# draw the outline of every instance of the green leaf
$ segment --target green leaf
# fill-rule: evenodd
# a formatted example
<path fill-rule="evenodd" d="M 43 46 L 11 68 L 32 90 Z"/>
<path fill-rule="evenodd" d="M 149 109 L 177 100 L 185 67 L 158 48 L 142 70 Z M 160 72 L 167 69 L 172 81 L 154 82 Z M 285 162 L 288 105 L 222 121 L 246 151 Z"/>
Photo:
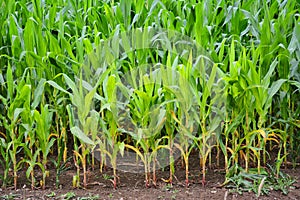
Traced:
<path fill-rule="evenodd" d="M 71 94 L 69 92 L 64 89 L 55 82 L 50 80 L 51 81 L 47 81 L 48 84 L 61 91 L 67 94 Z"/>
<path fill-rule="evenodd" d="M 31 106 L 33 110 L 34 109 L 38 106 L 38 105 L 40 102 L 42 98 L 44 93 L 43 94 L 44 90 L 44 85 L 46 81 L 43 77 L 39 82 L 37 87 L 34 92 L 34 100 Z"/>
<path fill-rule="evenodd" d="M 16 122 L 19 116 L 25 109 L 23 108 L 16 108 L 14 111 L 14 116 L 13 121 Z"/>
<path fill-rule="evenodd" d="M 64 77 L 67 84 L 71 89 L 73 93 L 73 95 L 79 95 L 78 87 L 75 82 L 70 79 L 69 76 L 68 76 L 65 74 L 63 74 Z"/>
<path fill-rule="evenodd" d="M 8 98 L 12 99 L 11 100 L 13 99 L 14 87 L 14 83 L 13 79 L 12 70 L 10 64 L 9 64 L 7 68 L 7 72 L 6 77 L 7 78 Z"/>
<path fill-rule="evenodd" d="M 285 79 L 282 79 L 278 80 L 274 82 L 273 83 L 271 87 L 268 91 L 269 96 L 268 97 L 267 102 L 266 100 L 266 105 L 265 109 L 268 109 L 271 105 L 272 101 L 271 103 L 273 97 L 278 91 L 285 82 L 287 82 L 287 80 Z"/>
<path fill-rule="evenodd" d="M 75 136 L 82 141 L 87 144 L 94 145 L 94 143 L 86 134 L 82 132 L 80 128 L 76 126 L 75 126 L 71 128 L 71 133 Z"/>
<path fill-rule="evenodd" d="M 119 144 L 118 142 L 119 148 L 119 150 L 122 157 L 124 155 L 125 143 L 124 142 L 120 142 Z"/>

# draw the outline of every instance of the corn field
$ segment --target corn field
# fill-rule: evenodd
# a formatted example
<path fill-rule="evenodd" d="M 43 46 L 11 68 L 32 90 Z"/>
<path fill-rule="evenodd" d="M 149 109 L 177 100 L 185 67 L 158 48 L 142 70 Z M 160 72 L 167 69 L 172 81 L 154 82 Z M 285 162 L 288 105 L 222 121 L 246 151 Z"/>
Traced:
<path fill-rule="evenodd" d="M 18 187 L 18 177 L 25 175 L 20 172 L 26 171 L 26 176 L 33 190 L 37 185 L 46 188 L 48 176 L 55 176 L 58 186 L 60 174 L 64 172 L 66 162 L 70 161 L 76 170 L 72 182 L 74 187 L 88 187 L 87 174 L 88 170 L 99 170 L 100 175 L 108 165 L 113 169 L 113 188 L 118 187 L 118 171 L 123 158 L 127 155 L 133 155 L 135 162 L 142 164 L 146 187 L 156 186 L 158 178 L 164 178 L 172 185 L 175 171 L 174 162 L 181 158 L 185 172 L 185 185 L 189 186 L 189 157 L 192 151 L 199 153 L 199 169 L 203 186 L 209 179 L 206 174 L 213 162 L 225 171 L 225 185 L 231 182 L 234 175 L 241 171 L 258 175 L 265 174 L 267 166 L 272 165 L 278 177 L 283 167 L 296 167 L 300 161 L 300 26 L 299 1 L 277 0 L 262 1 L 248 0 L 229 1 L 221 0 L 204 1 L 146 0 L 81 1 L 73 0 L 0 0 L 0 170 L 0 182 L 4 188 L 10 186 Z M 157 177 L 156 171 L 169 166 L 169 177 Z M 49 163 L 54 163 L 56 174 L 49 174 Z M 159 159 L 163 159 L 167 162 L 162 166 Z M 42 177 L 37 178 L 37 173 L 41 173 Z"/>

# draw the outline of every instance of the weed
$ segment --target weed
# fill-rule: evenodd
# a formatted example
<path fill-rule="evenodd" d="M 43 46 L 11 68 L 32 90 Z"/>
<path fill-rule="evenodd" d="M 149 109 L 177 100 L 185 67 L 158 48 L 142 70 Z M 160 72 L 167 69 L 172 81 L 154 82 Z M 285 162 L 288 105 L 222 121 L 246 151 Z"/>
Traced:
<path fill-rule="evenodd" d="M 67 193 L 60 196 L 60 198 L 62 198 L 66 200 L 68 200 L 72 199 L 76 197 L 76 194 L 73 192 L 67 192 Z"/>

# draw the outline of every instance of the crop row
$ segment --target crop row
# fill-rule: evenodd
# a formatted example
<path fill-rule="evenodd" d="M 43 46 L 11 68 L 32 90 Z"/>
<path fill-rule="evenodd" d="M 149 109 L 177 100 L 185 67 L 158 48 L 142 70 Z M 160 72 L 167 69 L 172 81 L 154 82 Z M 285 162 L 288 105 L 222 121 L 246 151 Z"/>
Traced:
<path fill-rule="evenodd" d="M 31 181 L 33 189 L 36 185 L 35 170 L 41 170 L 43 175 L 40 184 L 45 189 L 48 172 L 49 157 L 55 157 L 57 184 L 67 162 L 71 157 L 78 172 L 73 177 L 74 188 L 81 186 L 80 172 L 83 171 L 83 187 L 87 186 L 87 172 L 99 159 L 100 169 L 108 165 L 113 168 L 114 187 L 117 187 L 117 174 L 122 159 L 134 157 L 135 163 L 142 162 L 144 169 L 146 186 L 156 185 L 156 170 L 170 165 L 170 184 L 174 174 L 174 160 L 181 158 L 185 165 L 187 186 L 189 182 L 189 155 L 194 148 L 200 156 L 199 168 L 202 174 L 202 184 L 206 183 L 206 167 L 213 162 L 219 163 L 221 158 L 225 161 L 226 183 L 241 169 L 248 173 L 253 165 L 257 174 L 263 173 L 265 167 L 275 153 L 276 161 L 274 166 L 278 176 L 282 163 L 296 166 L 299 161 L 300 143 L 299 133 L 300 123 L 299 119 L 300 109 L 299 103 L 300 75 L 299 67 L 300 51 L 300 34 L 299 3 L 295 1 L 227 1 L 223 0 L 203 1 L 127 0 L 114 1 L 36 0 L 29 1 L 21 0 L 0 1 L 0 113 L 0 162 L 3 167 L 0 178 L 5 188 L 13 177 L 13 184 L 17 189 L 18 171 L 26 169 L 26 177 Z M 215 160 L 211 157 L 214 149 L 217 156 Z M 10 168 L 14 174 L 10 178 Z"/>

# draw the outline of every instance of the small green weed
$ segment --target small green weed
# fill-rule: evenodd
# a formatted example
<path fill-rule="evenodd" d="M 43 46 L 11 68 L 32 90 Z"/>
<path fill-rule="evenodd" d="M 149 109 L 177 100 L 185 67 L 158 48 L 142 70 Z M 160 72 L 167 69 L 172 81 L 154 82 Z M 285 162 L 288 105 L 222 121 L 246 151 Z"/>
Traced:
<path fill-rule="evenodd" d="M 51 193 L 46 195 L 46 196 L 50 198 L 51 197 L 55 197 L 56 195 L 56 193 L 52 191 Z"/>
<path fill-rule="evenodd" d="M 238 166 L 238 173 L 235 174 L 227 179 L 227 188 L 231 188 L 231 192 L 236 192 L 240 194 L 244 192 L 253 192 L 259 197 L 260 195 L 267 194 L 273 190 L 281 191 L 283 194 L 287 195 L 290 187 L 296 181 L 288 175 L 282 172 L 279 173 L 277 177 L 276 173 L 276 169 L 269 165 L 268 164 L 268 169 L 264 170 L 261 169 L 261 174 L 257 174 L 257 169 L 251 169 L 247 172 Z"/>
<path fill-rule="evenodd" d="M 6 195 L 0 196 L 0 199 L 7 200 L 12 200 L 20 196 L 19 194 L 10 194 Z"/>
<path fill-rule="evenodd" d="M 99 196 L 100 195 L 96 195 L 94 196 L 90 194 L 88 197 L 81 197 L 77 199 L 80 200 L 96 200 L 100 199 Z"/>
<path fill-rule="evenodd" d="M 60 196 L 60 198 L 64 199 L 65 200 L 69 200 L 76 197 L 76 194 L 73 192 L 68 192 L 65 194 Z"/>
<path fill-rule="evenodd" d="M 106 180 L 110 180 L 114 178 L 113 176 L 107 174 L 103 174 L 103 178 Z"/>

